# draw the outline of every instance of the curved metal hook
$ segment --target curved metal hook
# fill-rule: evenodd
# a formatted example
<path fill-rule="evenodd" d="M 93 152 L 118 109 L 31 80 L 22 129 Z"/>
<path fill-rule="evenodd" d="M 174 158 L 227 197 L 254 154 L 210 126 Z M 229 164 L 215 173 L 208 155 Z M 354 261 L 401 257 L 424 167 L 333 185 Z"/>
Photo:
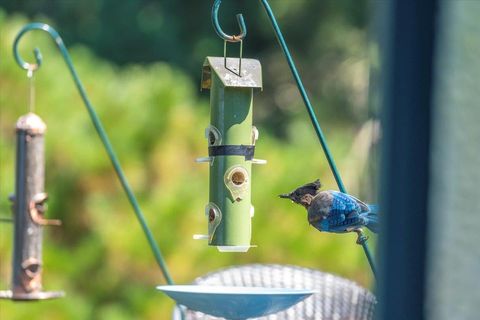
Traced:
<path fill-rule="evenodd" d="M 245 22 L 242 14 L 236 14 L 237 21 L 241 32 L 239 35 L 229 35 L 224 32 L 220 26 L 219 22 L 218 17 L 219 8 L 222 0 L 215 0 L 214 4 L 212 8 L 212 22 L 214 29 L 218 36 L 226 41 L 231 42 L 239 42 L 243 40 L 247 34 L 247 30 Z"/>
<path fill-rule="evenodd" d="M 15 38 L 13 48 L 13 52 L 15 59 L 17 63 L 21 68 L 31 72 L 35 71 L 39 69 L 42 63 L 42 55 L 39 49 L 37 48 L 34 49 L 34 55 L 36 63 L 29 63 L 23 60 L 20 56 L 18 49 L 19 42 L 23 35 L 32 30 L 42 30 L 48 32 L 55 41 L 57 45 L 62 52 L 65 50 L 63 42 L 56 30 L 46 24 L 40 23 L 30 23 L 22 28 Z"/>

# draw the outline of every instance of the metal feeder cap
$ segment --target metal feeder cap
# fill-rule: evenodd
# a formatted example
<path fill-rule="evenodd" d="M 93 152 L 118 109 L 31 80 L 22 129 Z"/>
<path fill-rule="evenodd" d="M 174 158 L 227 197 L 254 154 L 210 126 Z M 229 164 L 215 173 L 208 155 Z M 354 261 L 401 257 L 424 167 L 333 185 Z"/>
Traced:
<path fill-rule="evenodd" d="M 27 114 L 20 117 L 17 121 L 16 126 L 16 130 L 19 131 L 24 131 L 28 133 L 29 134 L 44 134 L 46 130 L 47 126 L 39 116 L 31 112 Z"/>
<path fill-rule="evenodd" d="M 262 71 L 260 62 L 255 59 L 249 59 L 243 58 L 242 60 L 241 77 L 229 69 L 225 67 L 225 62 L 229 65 L 237 65 L 239 60 L 238 58 L 226 58 L 226 60 L 222 57 L 207 57 L 203 65 L 201 87 L 201 89 L 210 89 L 212 82 L 212 72 L 219 78 L 223 85 L 225 87 L 262 89 Z"/>

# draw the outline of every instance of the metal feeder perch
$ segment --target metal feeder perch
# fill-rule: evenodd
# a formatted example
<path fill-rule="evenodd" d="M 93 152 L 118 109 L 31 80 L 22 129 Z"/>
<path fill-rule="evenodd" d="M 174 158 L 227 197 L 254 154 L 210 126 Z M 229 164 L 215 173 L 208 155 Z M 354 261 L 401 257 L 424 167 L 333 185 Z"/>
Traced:
<path fill-rule="evenodd" d="M 17 137 L 16 172 L 16 178 L 15 195 L 10 197 L 14 214 L 14 239 L 12 284 L 11 290 L 0 291 L 0 298 L 16 300 L 39 300 L 56 298 L 64 296 L 64 292 L 42 292 L 42 249 L 43 227 L 49 225 L 57 226 L 62 223 L 58 220 L 45 219 L 46 203 L 48 196 L 44 191 L 45 169 L 44 135 L 46 130 L 46 125 L 39 116 L 31 112 L 19 118 L 16 125 Z"/>

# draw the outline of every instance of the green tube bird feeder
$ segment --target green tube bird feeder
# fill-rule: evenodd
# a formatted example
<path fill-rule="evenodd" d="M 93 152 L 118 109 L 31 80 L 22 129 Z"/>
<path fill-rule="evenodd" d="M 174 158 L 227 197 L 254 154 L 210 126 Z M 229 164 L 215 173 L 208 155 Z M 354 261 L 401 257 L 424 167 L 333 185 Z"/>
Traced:
<path fill-rule="evenodd" d="M 255 144 L 258 138 L 258 130 L 252 125 L 253 103 L 253 90 L 262 89 L 262 81 L 261 66 L 258 60 L 250 59 L 215 57 L 207 57 L 203 66 L 201 89 L 210 89 L 210 105 L 211 111 L 210 124 L 205 131 L 209 153 L 208 157 L 200 158 L 196 162 L 206 162 L 210 164 L 209 202 L 205 209 L 205 214 L 208 225 L 208 236 L 195 236 L 196 239 L 208 239 L 209 245 L 217 247 L 220 252 L 246 252 L 251 246 L 251 219 L 255 213 L 251 201 L 252 164 L 263 164 L 267 161 L 254 159 Z"/>

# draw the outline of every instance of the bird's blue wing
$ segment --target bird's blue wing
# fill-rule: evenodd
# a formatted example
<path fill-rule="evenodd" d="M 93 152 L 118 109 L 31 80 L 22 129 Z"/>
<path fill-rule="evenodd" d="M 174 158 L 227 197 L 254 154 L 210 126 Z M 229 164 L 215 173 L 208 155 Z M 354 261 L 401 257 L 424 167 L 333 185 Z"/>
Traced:
<path fill-rule="evenodd" d="M 354 218 L 353 215 L 347 216 L 346 222 L 344 223 L 351 227 L 354 226 L 360 227 L 365 226 L 373 232 L 377 234 L 379 230 L 378 205 L 368 205 L 360 200 L 350 195 L 341 194 L 350 198 L 351 200 L 356 202 L 357 208 L 355 214 L 357 218 L 350 221 L 348 218 Z"/>
<path fill-rule="evenodd" d="M 346 218 L 344 214 L 342 214 L 337 211 L 333 214 L 331 214 L 327 217 L 321 221 L 321 230 L 324 231 L 331 231 L 341 225 L 343 221 L 344 222 Z"/>
<path fill-rule="evenodd" d="M 341 224 L 346 218 L 344 214 L 339 211 L 331 211 L 326 215 L 322 215 L 322 213 L 314 208 L 311 207 L 308 212 L 309 221 L 313 226 L 321 231 L 328 231 L 336 226 Z"/>
<path fill-rule="evenodd" d="M 359 205 L 356 200 L 356 198 L 354 198 L 344 193 L 332 190 L 333 191 L 329 191 L 333 196 L 333 201 L 331 206 L 331 210 L 334 211 L 338 211 L 346 215 L 354 211 L 358 213 Z"/>
<path fill-rule="evenodd" d="M 351 218 L 346 218 L 342 222 L 334 224 L 328 226 L 328 230 L 329 232 L 338 233 L 343 233 L 350 232 L 359 228 L 363 227 L 366 223 L 365 218 L 357 215 Z"/>
<path fill-rule="evenodd" d="M 360 208 L 355 199 L 351 197 L 347 194 L 331 190 L 333 191 L 328 191 L 333 195 L 333 199 L 328 218 L 326 218 L 324 223 L 328 223 L 328 231 L 333 232 L 341 233 L 346 232 L 353 227 L 361 226 L 362 222 L 362 219 L 359 215 Z"/>
<path fill-rule="evenodd" d="M 347 194 L 337 191 L 331 190 L 329 191 L 324 191 L 330 194 L 331 203 L 329 205 L 327 213 L 319 209 L 321 206 L 317 203 L 313 206 L 309 208 L 309 220 L 311 224 L 321 231 L 340 233 L 348 232 L 352 230 L 360 227 L 365 224 L 365 218 L 359 215 L 364 209 L 359 200 Z"/>

